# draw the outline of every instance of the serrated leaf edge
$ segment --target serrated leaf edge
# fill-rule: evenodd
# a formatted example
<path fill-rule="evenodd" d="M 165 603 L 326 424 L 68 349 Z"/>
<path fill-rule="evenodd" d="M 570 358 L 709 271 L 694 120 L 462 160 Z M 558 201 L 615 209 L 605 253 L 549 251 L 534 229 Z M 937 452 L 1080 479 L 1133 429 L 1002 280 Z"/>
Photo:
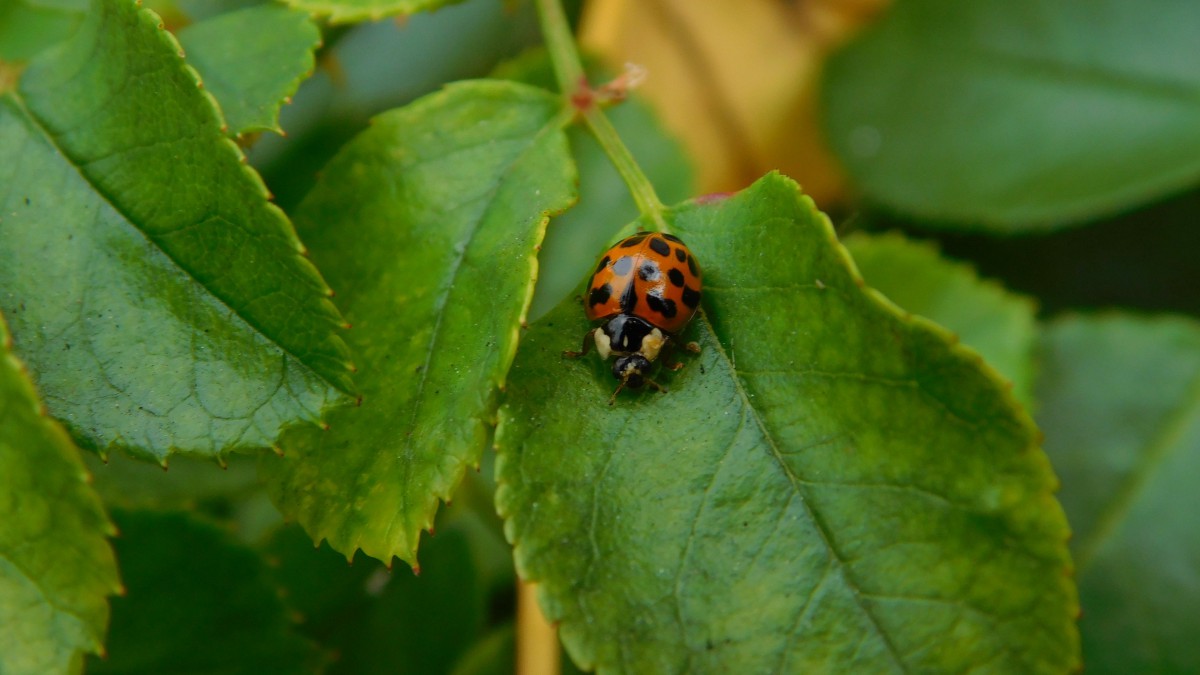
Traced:
<path fill-rule="evenodd" d="M 315 51 L 324 45 L 319 29 L 313 23 L 313 15 L 299 12 L 293 9 L 293 13 L 304 16 L 307 24 L 312 27 L 315 34 L 315 41 L 306 49 L 307 65 L 297 77 L 285 84 L 283 98 L 272 103 L 273 126 L 251 124 L 242 129 L 228 130 L 228 122 L 218 100 L 210 94 L 209 98 L 216 107 L 222 121 L 222 129 L 226 130 L 227 135 L 240 139 L 250 134 L 267 131 L 286 137 L 285 132 L 279 122 L 279 115 L 284 105 L 291 102 L 291 98 L 299 88 L 300 84 L 312 76 L 316 68 Z M 187 57 L 179 36 L 202 21 L 184 28 L 172 36 L 180 45 L 180 52 L 186 64 Z M 220 16 L 256 10 L 268 5 L 253 5 L 234 10 Z M 207 94 L 207 89 L 203 88 L 203 82 L 198 72 L 188 64 L 193 71 L 197 82 Z M 160 19 L 160 28 L 164 28 Z"/>
<path fill-rule="evenodd" d="M 234 141 L 223 134 L 219 136 L 218 145 L 235 156 L 245 178 L 254 186 L 255 192 L 263 198 L 270 221 L 274 223 L 274 232 L 265 233 L 282 237 L 297 256 L 292 277 L 317 293 L 319 300 L 311 309 L 331 327 L 326 339 L 341 360 L 346 376 L 330 379 L 265 333 L 263 328 L 197 279 L 189 269 L 164 250 L 115 204 L 108 194 L 78 168 L 78 162 L 59 145 L 56 138 L 28 108 L 17 90 L 8 94 L 17 104 L 26 118 L 35 124 L 44 138 L 76 171 L 92 190 L 129 224 L 137 230 L 183 273 L 204 290 L 207 295 L 221 303 L 269 343 L 309 370 L 324 382 L 343 394 L 351 395 L 356 392 L 348 374 L 355 371 L 348 347 L 336 329 L 345 327 L 347 323 L 330 300 L 333 292 L 307 256 L 307 251 L 285 213 L 270 200 L 271 195 L 261 177 L 249 164 L 245 155 Z M 221 129 L 226 127 L 223 115 L 213 96 L 203 88 L 198 72 L 184 60 L 182 47 L 174 35 L 167 30 L 161 17 L 151 9 L 142 7 L 141 0 L 135 0 L 137 19 L 153 28 L 165 46 L 179 57 L 178 64 L 194 83 Z"/>
<path fill-rule="evenodd" d="M 847 237 L 847 239 L 858 236 L 869 242 L 875 241 L 885 244 L 899 244 L 923 251 L 933 256 L 946 267 L 966 276 L 975 285 L 984 290 L 989 294 L 1022 306 L 1035 318 L 1040 305 L 1036 298 L 1013 291 L 995 278 L 983 276 L 972 262 L 946 256 L 935 240 L 909 238 L 896 230 L 880 233 L 856 233 Z M 910 312 L 888 299 L 903 314 L 918 316 L 939 326 L 955 343 L 959 342 L 960 338 L 958 334 L 927 317 Z M 997 379 L 1011 392 L 1015 384 L 1008 376 L 998 371 L 985 360 Z M 1031 354 L 1027 365 L 1029 380 L 1026 386 L 1032 389 L 1038 368 Z M 857 278 L 864 280 L 855 263 L 854 270 Z M 838 243 L 849 255 L 849 248 L 844 244 Z M 962 345 L 974 353 L 976 350 L 968 345 Z M 1030 326 L 1036 331 L 1037 321 Z M 1026 406 L 1017 399 L 1018 405 Z"/>
<path fill-rule="evenodd" d="M 551 218 L 570 209 L 578 202 L 579 196 L 576 188 L 570 202 L 559 209 L 543 210 L 534 228 L 533 247 L 526 256 L 530 271 L 517 320 L 510 333 L 513 337 L 506 353 L 502 351 L 487 403 L 480 415 L 470 418 L 481 424 L 487 435 L 467 460 L 453 467 L 448 475 L 439 470 L 440 485 L 431 490 L 432 496 L 420 513 L 423 518 L 422 530 L 432 533 L 435 518 L 443 503 L 448 505 L 462 482 L 469 465 L 478 468 L 484 451 L 493 444 L 501 393 L 506 389 L 507 376 L 514 360 L 532 301 L 540 268 L 538 254 Z M 301 512 L 294 516 L 317 546 L 324 542 L 351 561 L 358 551 L 382 561 L 390 571 L 394 557 L 410 565 L 418 575 L 420 569 L 418 557 L 420 534 L 411 542 L 411 550 L 403 550 L 394 543 L 379 548 L 363 546 L 363 536 L 345 540 L 339 534 L 339 528 L 331 524 L 320 525 L 308 512 Z M 419 100 L 413 104 L 430 105 L 458 89 L 480 85 L 492 88 L 515 88 L 534 92 L 550 101 L 557 101 L 557 97 L 537 87 L 517 82 L 481 79 L 450 83 L 441 90 Z M 563 134 L 563 127 L 574 118 L 574 112 L 565 107 L 540 128 L 533 138 L 556 131 Z M 579 179 L 577 168 L 568 150 L 568 163 L 573 172 L 571 180 L 577 189 Z M 460 254 L 452 276 L 457 276 L 457 266 L 466 255 L 467 245 Z M 436 325 L 428 354 L 432 354 L 437 332 Z M 438 326 L 444 313 L 444 299 L 438 314 Z M 422 371 L 423 376 L 428 370 L 428 359 Z M 523 153 L 514 160 L 513 165 L 523 157 Z M 475 238 L 473 229 L 467 240 Z M 452 287 L 452 283 L 447 286 L 447 296 Z M 530 149 L 537 141 L 531 140 Z"/>
<path fill-rule="evenodd" d="M 79 451 L 70 436 L 59 422 L 50 416 L 40 397 L 25 365 L 13 351 L 13 339 L 4 316 L 0 313 L 0 358 L 16 377 L 20 395 L 25 398 L 35 416 L 42 418 L 44 429 L 54 437 L 54 442 L 65 451 L 60 453 L 63 459 L 75 467 L 74 477 L 84 489 L 87 495 L 84 499 L 89 501 L 102 526 L 100 533 L 108 539 L 120 535 L 117 528 L 107 513 L 99 496 L 91 487 L 93 478 L 82 461 Z M 111 573 L 107 575 L 108 586 L 105 590 L 105 597 L 125 595 L 126 590 L 120 579 L 117 564 L 111 543 L 105 541 L 104 549 L 107 554 L 107 566 Z M 103 656 L 105 652 L 104 638 L 109 618 L 106 611 L 105 625 L 100 634 L 93 633 L 86 623 L 82 623 L 88 630 L 89 644 L 86 648 L 92 653 Z M 95 573 L 104 571 L 98 568 L 94 568 Z"/>
<path fill-rule="evenodd" d="M 391 16 L 404 17 L 421 12 L 433 11 L 449 5 L 458 4 L 466 0 L 392 0 L 384 5 L 366 8 L 353 7 L 343 2 L 311 0 L 282 0 L 285 4 L 296 9 L 307 12 L 314 17 L 324 17 L 332 24 L 341 24 L 368 21 L 378 21 Z"/>

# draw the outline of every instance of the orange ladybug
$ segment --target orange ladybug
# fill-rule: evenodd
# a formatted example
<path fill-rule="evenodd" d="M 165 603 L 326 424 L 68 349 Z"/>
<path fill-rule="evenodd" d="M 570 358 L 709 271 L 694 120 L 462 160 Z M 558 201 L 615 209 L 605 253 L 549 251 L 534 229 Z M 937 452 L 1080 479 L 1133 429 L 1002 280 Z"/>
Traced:
<path fill-rule="evenodd" d="M 588 353 L 593 341 L 602 359 L 617 356 L 611 370 L 620 383 L 609 402 L 611 406 L 622 387 L 638 388 L 648 383 L 662 392 L 666 389 L 645 376 L 655 361 L 693 317 L 700 305 L 702 274 L 694 255 L 678 237 L 663 233 L 639 232 L 619 242 L 603 254 L 589 282 L 584 301 L 588 320 L 605 322 L 585 335 L 581 351 L 563 351 L 564 356 L 580 357 Z M 688 343 L 684 348 L 697 353 L 700 348 L 694 343 Z M 683 364 L 675 364 L 671 368 L 676 371 Z"/>

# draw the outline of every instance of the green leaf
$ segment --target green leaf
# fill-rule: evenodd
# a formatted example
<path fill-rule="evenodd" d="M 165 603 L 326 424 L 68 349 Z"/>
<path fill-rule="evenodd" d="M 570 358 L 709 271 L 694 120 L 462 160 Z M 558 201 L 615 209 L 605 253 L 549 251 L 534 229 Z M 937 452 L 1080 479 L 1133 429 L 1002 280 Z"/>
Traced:
<path fill-rule="evenodd" d="M 1188 0 L 1170 0 L 1148 7 L 1119 0 L 1047 3 L 1031 0 L 997 3 L 985 0 L 914 0 L 896 3 L 886 16 L 827 64 L 823 95 L 825 125 L 833 148 L 867 197 L 914 216 L 1009 232 L 1048 229 L 1121 211 L 1196 184 L 1200 176 L 1200 98 L 1200 44 L 1194 29 L 1200 22 L 1200 5 Z"/>
<path fill-rule="evenodd" d="M 311 673 L 321 659 L 314 646 L 297 633 L 261 558 L 217 528 L 182 513 L 143 511 L 115 512 L 122 535 L 116 541 L 116 551 L 129 586 L 127 596 L 113 601 L 109 654 L 104 660 L 90 658 L 86 670 L 90 674 L 173 673 L 216 674 Z"/>
<path fill-rule="evenodd" d="M 1200 669 L 1200 647 L 1195 640 L 1195 617 L 1200 614 L 1200 512 L 1196 509 L 1195 482 L 1200 473 L 1200 323 L 1179 318 L 1150 319 L 1118 314 L 1087 317 L 1073 316 L 1053 321 L 1045 330 L 1041 345 L 1042 375 L 1039 379 L 1040 422 L 1046 434 L 1046 449 L 1062 478 L 1061 499 L 1077 536 L 1074 541 L 1083 614 L 1080 624 L 1087 673 L 1140 673 L 1195 672 Z"/>
<path fill-rule="evenodd" d="M 436 9 L 463 1 L 461 0 L 283 0 L 290 6 L 305 12 L 326 17 L 333 24 L 366 21 L 376 21 L 388 16 L 403 16 Z"/>
<path fill-rule="evenodd" d="M 28 59 L 44 49 L 66 38 L 78 24 L 86 7 L 87 0 L 0 0 L 0 61 L 18 61 Z"/>
<path fill-rule="evenodd" d="M 269 557 L 278 565 L 273 575 L 285 588 L 287 603 L 303 617 L 302 630 L 325 647 L 341 655 L 332 673 L 446 673 L 482 631 L 487 604 L 484 589 L 479 583 L 479 562 L 473 553 L 469 530 L 460 529 L 457 522 L 439 521 L 438 534 L 422 549 L 423 569 L 419 577 L 406 570 L 390 571 L 374 560 L 358 558 L 349 566 L 345 558 L 324 545 L 316 549 L 299 527 L 282 528 L 269 544 Z"/>
<path fill-rule="evenodd" d="M 1000 284 L 979 278 L 971 266 L 941 257 L 934 244 L 909 240 L 898 234 L 871 236 L 859 233 L 846 238 L 845 244 L 866 282 L 904 309 L 937 322 L 957 335 L 963 343 L 978 351 L 988 363 L 1013 385 L 1015 397 L 1028 407 L 1032 400 L 1033 354 L 1036 339 L 1035 324 L 1036 307 L 1030 299 L 1007 291 Z"/>
<path fill-rule="evenodd" d="M 198 71 L 205 88 L 216 98 L 224 115 L 229 136 L 235 136 L 258 131 L 282 132 L 278 119 L 280 107 L 296 90 L 302 80 L 312 73 L 314 66 L 313 52 L 321 41 L 320 31 L 307 15 L 279 6 L 267 4 L 247 8 L 223 14 L 192 25 L 179 32 L 178 38 L 186 53 L 187 62 Z"/>
<path fill-rule="evenodd" d="M 455 665 L 450 675 L 510 675 L 514 674 L 515 652 L 515 632 L 512 624 L 506 624 L 490 633 L 473 645 Z"/>
<path fill-rule="evenodd" d="M 772 174 L 732 198 L 683 204 L 667 214 L 706 270 L 704 311 L 682 339 L 697 339 L 703 350 L 678 375 L 659 375 L 671 392 L 621 395 L 613 408 L 604 404 L 615 383 L 595 356 L 579 363 L 559 357 L 588 327 L 581 308 L 569 300 L 531 329 L 521 345 L 500 417 L 497 502 L 523 578 L 540 584 L 542 606 L 577 663 L 600 672 L 960 672 L 984 665 L 997 672 L 1062 673 L 1078 665 L 1077 608 L 1064 517 L 1052 494 L 1055 484 L 1032 422 L 975 353 L 957 346 L 936 324 L 903 314 L 862 285 L 827 221 L 789 179 Z"/>
<path fill-rule="evenodd" d="M 348 336 L 362 364 L 362 408 L 337 411 L 329 417 L 330 432 L 299 429 L 280 440 L 286 459 L 268 458 L 261 464 L 279 509 L 301 522 L 315 539 L 327 538 L 333 548 L 349 556 L 356 548 L 388 562 L 394 555 L 415 564 L 420 530 L 430 528 L 439 500 L 449 499 L 467 466 L 478 465 L 494 417 L 496 397 L 515 352 L 519 327 L 527 309 L 536 270 L 534 255 L 550 213 L 564 209 L 573 199 L 574 169 L 569 160 L 559 99 L 545 92 L 510 82 L 481 81 L 457 84 L 406 107 L 381 115 L 331 162 L 318 185 L 298 209 L 297 222 L 322 268 L 344 293 L 338 298 L 355 328 Z"/>
<path fill-rule="evenodd" d="M 465 653 L 482 629 L 485 610 L 484 598 L 476 583 L 476 576 L 466 539 L 460 531 L 439 532 L 423 552 L 424 564 L 419 577 L 403 569 L 391 574 L 381 569 L 377 574 L 376 596 L 355 625 L 343 652 L 342 666 L 349 672 L 373 673 L 447 673 L 458 658 Z"/>
<path fill-rule="evenodd" d="M 347 350 L 335 330 L 341 320 L 328 298 L 328 291 L 282 212 L 267 201 L 264 185 L 220 129 L 219 115 L 178 55 L 178 43 L 158 26 L 158 17 L 124 0 L 102 0 L 95 5 L 73 39 L 31 63 L 20 82 L 20 94 L 0 99 L 0 186 L 0 307 L 10 316 L 17 352 L 25 359 L 50 408 L 85 445 L 102 450 L 116 445 L 161 462 L 172 450 L 211 455 L 272 444 L 282 426 L 312 419 L 350 387 Z"/>
<path fill-rule="evenodd" d="M 46 417 L 21 363 L 10 353 L 11 342 L 4 321 L 0 319 L 0 568 L 0 672 L 11 675 L 77 672 L 81 651 L 101 653 L 109 616 L 106 596 L 121 592 L 114 556 L 105 537 L 115 533 L 91 487 L 79 454 L 59 425 Z"/>
<path fill-rule="evenodd" d="M 222 501 L 255 493 L 261 489 L 256 470 L 256 462 L 253 458 L 235 455 L 222 467 L 209 459 L 181 456 L 172 458 L 168 471 L 156 465 L 115 455 L 103 461 L 93 456 L 84 458 L 93 476 L 95 489 L 107 505 L 127 508 L 194 508 L 198 503 Z"/>

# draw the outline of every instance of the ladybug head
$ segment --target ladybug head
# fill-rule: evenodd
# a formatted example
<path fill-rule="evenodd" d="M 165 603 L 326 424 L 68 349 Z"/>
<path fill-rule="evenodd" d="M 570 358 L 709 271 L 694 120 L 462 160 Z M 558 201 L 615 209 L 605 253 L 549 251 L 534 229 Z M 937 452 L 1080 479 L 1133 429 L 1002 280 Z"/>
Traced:
<path fill-rule="evenodd" d="M 651 367 L 650 361 L 640 354 L 632 354 L 619 357 L 614 361 L 612 370 L 614 377 L 621 381 L 623 385 L 632 388 L 640 388 L 646 382 L 645 374 Z"/>

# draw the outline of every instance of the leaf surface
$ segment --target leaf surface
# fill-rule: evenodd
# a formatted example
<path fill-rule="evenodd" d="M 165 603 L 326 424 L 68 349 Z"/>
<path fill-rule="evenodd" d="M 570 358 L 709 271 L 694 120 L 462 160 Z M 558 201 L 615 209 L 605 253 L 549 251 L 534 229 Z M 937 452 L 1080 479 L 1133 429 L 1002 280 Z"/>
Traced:
<path fill-rule="evenodd" d="M 94 5 L 73 39 L 32 62 L 20 81 L 20 94 L 0 97 L 0 157 L 20 159 L 0 162 L 0 306 L 10 317 L 15 344 L 51 410 L 87 446 L 102 450 L 115 446 L 161 461 L 174 449 L 208 455 L 270 445 L 286 424 L 317 419 L 324 406 L 347 398 L 340 392 L 350 389 L 348 353 L 336 330 L 341 321 L 315 268 L 302 256 L 303 248 L 283 213 L 267 201 L 264 185 L 220 129 L 219 115 L 178 55 L 178 43 L 158 26 L 158 17 L 124 0 L 103 0 Z"/>
<path fill-rule="evenodd" d="M 376 21 L 388 16 L 405 16 L 421 12 L 434 10 L 449 5 L 455 4 L 463 0 L 283 0 L 292 7 L 310 13 L 326 17 L 333 24 L 366 21 Z"/>
<path fill-rule="evenodd" d="M 389 570 L 376 561 L 360 555 L 348 566 L 346 558 L 324 545 L 314 549 L 310 538 L 296 525 L 279 529 L 270 540 L 267 556 L 276 566 L 272 576 L 284 586 L 287 604 L 302 617 L 301 630 L 325 648 L 341 655 L 330 675 L 361 673 L 448 673 L 452 665 L 482 633 L 489 600 L 484 582 L 486 566 L 477 554 L 477 532 L 472 530 L 457 500 L 448 517 L 438 517 L 438 534 L 422 546 L 422 572 L 418 577 L 407 570 Z M 501 535 L 497 537 L 511 564 L 511 554 Z M 505 590 L 511 589 L 513 581 L 510 567 Z"/>
<path fill-rule="evenodd" d="M 588 325 L 579 306 L 568 300 L 529 331 L 521 346 L 500 418 L 497 501 L 522 577 L 540 585 L 542 606 L 577 663 L 600 672 L 960 672 L 983 664 L 999 672 L 1065 672 L 1078 664 L 1077 608 L 1066 546 L 1067 524 L 1052 494 L 1055 482 L 1030 420 L 974 353 L 952 345 L 946 332 L 920 318 L 906 317 L 862 284 L 826 220 L 789 180 L 772 174 L 730 199 L 683 204 L 667 215 L 705 269 L 704 312 L 683 337 L 698 340 L 704 351 L 676 375 L 659 375 L 671 392 L 622 395 L 613 408 L 604 404 L 615 383 L 600 360 L 563 361 L 561 350 L 575 347 Z"/>
<path fill-rule="evenodd" d="M 235 136 L 260 131 L 282 132 L 279 122 L 279 109 L 314 68 L 313 52 L 321 41 L 320 31 L 306 14 L 271 4 L 264 4 L 221 14 L 189 26 L 178 33 L 178 39 L 185 51 L 187 62 L 198 71 L 204 86 L 216 99 L 224 116 L 228 135 Z"/>
<path fill-rule="evenodd" d="M 265 458 L 260 467 L 269 478 L 273 498 L 284 513 L 297 518 L 315 539 L 327 538 L 333 548 L 349 557 L 357 548 L 386 562 L 396 555 L 413 565 L 421 530 L 431 527 L 439 499 L 448 500 L 467 467 L 477 465 L 490 433 L 497 395 L 512 359 L 536 274 L 535 254 L 549 216 L 572 203 L 575 172 L 568 153 L 558 97 L 512 82 L 481 81 L 456 84 L 406 107 L 381 115 L 328 165 L 322 179 L 299 208 L 297 222 L 321 266 L 343 292 L 339 299 L 354 327 L 349 339 L 362 364 L 362 406 L 333 413 L 329 432 L 299 429 L 280 440 L 286 459 Z"/>
<path fill-rule="evenodd" d="M 104 659 L 88 659 L 87 673 L 179 673 L 243 675 L 262 673 L 312 673 L 322 659 L 312 644 L 296 632 L 267 568 L 257 553 L 233 540 L 226 532 L 181 512 L 119 511 L 114 514 L 122 535 L 114 542 L 128 586 L 127 596 L 114 600 L 108 656 Z"/>
<path fill-rule="evenodd" d="M 859 187 L 873 200 L 920 218 L 961 222 L 1007 232 L 1047 229 L 1124 210 L 1195 184 L 1200 177 L 1200 78 L 1200 41 L 1195 39 L 1195 27 L 1200 24 L 1200 5 L 1184 0 L 1158 2 L 1151 12 L 1139 4 L 1113 0 L 1085 3 L 1047 3 L 1025 0 L 1000 4 L 979 0 L 916 0 L 895 4 L 889 13 L 828 64 L 823 91 L 825 124 L 831 144 Z"/>
<path fill-rule="evenodd" d="M 4 321 L 0 318 L 0 671 L 8 675 L 33 675 L 77 671 L 81 652 L 101 653 L 110 614 L 105 596 L 120 592 L 115 560 L 105 536 L 115 532 L 92 488 L 77 450 L 59 425 L 46 417 L 21 363 L 11 354 L 11 343 Z"/>
<path fill-rule="evenodd" d="M 1191 672 L 1200 669 L 1200 647 L 1195 640 L 1195 617 L 1200 614 L 1200 512 L 1195 507 L 1195 480 L 1200 474 L 1200 324 L 1181 318 L 1151 319 L 1118 314 L 1069 317 L 1056 320 L 1045 329 L 1041 344 L 1042 375 L 1038 385 L 1039 420 L 1046 435 L 1046 449 L 1062 479 L 1061 499 L 1073 527 L 1083 617 L 1079 620 L 1088 673 Z"/>
<path fill-rule="evenodd" d="M 978 351 L 988 363 L 1013 384 L 1015 397 L 1027 406 L 1031 403 L 1036 335 L 1034 301 L 1008 291 L 998 283 L 979 278 L 971 266 L 942 257 L 934 244 L 906 239 L 900 234 L 868 235 L 859 233 L 848 237 L 845 243 L 865 281 L 904 309 L 937 322 L 957 335 L 963 343 Z"/>
<path fill-rule="evenodd" d="M 88 0 L 3 0 L 0 4 L 0 61 L 18 61 L 30 58 L 42 50 L 67 37 L 79 22 Z M 0 82 L 0 91 L 4 83 Z"/>

